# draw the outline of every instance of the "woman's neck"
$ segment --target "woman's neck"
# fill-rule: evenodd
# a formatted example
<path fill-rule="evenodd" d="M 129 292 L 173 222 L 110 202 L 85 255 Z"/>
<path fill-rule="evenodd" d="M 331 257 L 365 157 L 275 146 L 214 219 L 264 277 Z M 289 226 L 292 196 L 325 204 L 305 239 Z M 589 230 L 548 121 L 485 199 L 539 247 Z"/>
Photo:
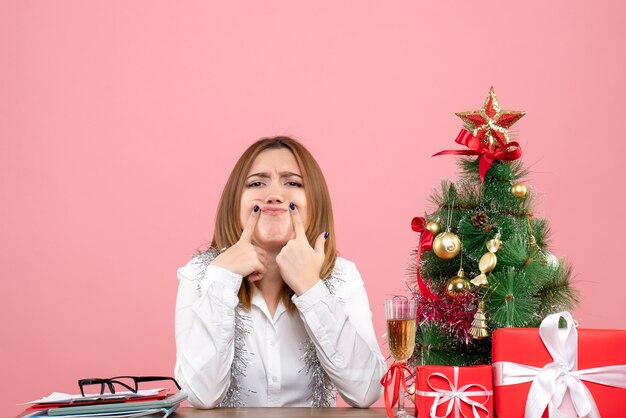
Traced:
<path fill-rule="evenodd" d="M 265 301 L 272 319 L 273 318 L 279 304 L 281 291 L 283 287 L 284 283 L 275 259 L 279 252 L 273 252 L 267 251 L 266 256 L 266 271 L 262 278 L 254 283 L 257 288 L 261 293 Z"/>

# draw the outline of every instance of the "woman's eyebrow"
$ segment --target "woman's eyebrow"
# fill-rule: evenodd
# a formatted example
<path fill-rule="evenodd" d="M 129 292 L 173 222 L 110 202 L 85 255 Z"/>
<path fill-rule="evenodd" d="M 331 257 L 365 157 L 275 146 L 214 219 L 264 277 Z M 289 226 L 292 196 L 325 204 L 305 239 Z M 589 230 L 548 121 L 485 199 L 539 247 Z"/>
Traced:
<path fill-rule="evenodd" d="M 271 177 L 269 173 L 265 172 L 261 172 L 257 173 L 254 173 L 248 176 L 246 179 L 248 179 L 252 177 L 269 178 Z M 303 177 L 299 174 L 292 172 L 287 171 L 279 173 L 280 177 L 297 177 L 301 178 Z"/>
<path fill-rule="evenodd" d="M 280 175 L 282 177 L 297 177 L 301 178 L 303 177 L 299 174 L 291 172 L 281 172 Z"/>

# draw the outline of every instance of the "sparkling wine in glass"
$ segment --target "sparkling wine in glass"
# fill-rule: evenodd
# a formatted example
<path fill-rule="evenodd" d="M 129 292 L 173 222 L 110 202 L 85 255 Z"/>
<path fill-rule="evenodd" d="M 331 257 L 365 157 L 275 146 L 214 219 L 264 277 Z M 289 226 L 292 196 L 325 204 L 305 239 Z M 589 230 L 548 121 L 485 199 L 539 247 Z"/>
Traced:
<path fill-rule="evenodd" d="M 405 363 L 412 356 L 415 347 L 416 325 L 416 317 L 417 301 L 413 299 L 393 298 L 395 299 L 385 300 L 385 312 L 387 323 L 387 334 L 389 350 L 397 363 Z M 402 385 L 400 385 L 396 417 L 411 417 L 404 408 L 404 393 Z"/>
<path fill-rule="evenodd" d="M 388 343 L 390 351 L 395 360 L 402 363 L 406 362 L 413 354 L 415 346 L 416 321 L 414 317 L 413 319 L 388 319 L 387 321 Z"/>

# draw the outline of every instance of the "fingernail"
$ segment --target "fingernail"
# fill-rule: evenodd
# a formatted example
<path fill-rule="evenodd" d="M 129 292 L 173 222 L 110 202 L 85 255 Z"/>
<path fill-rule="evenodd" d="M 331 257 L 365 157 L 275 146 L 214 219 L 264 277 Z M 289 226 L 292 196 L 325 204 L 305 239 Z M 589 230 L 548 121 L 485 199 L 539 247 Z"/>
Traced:
<path fill-rule="evenodd" d="M 324 235 L 324 239 L 328 239 L 329 235 L 329 232 L 325 232 Z"/>
<path fill-rule="evenodd" d="M 296 206 L 295 205 L 292 201 L 289 205 L 290 209 L 293 210 L 294 210 Z"/>
<path fill-rule="evenodd" d="M 258 212 L 260 209 L 261 208 L 257 205 L 255 205 L 253 210 L 255 211 L 253 212 Z"/>

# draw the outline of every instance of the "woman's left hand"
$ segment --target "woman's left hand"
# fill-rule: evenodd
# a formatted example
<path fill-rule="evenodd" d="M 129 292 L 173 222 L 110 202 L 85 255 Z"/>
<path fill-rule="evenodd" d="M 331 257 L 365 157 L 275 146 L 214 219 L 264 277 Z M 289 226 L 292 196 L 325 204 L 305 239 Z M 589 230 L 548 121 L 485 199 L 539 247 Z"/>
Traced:
<path fill-rule="evenodd" d="M 299 296 L 303 294 L 317 283 L 320 279 L 320 273 L 325 257 L 324 247 L 327 236 L 326 232 L 321 233 L 316 240 L 314 248 L 309 244 L 301 217 L 296 206 L 290 205 L 290 212 L 295 235 L 282 249 L 276 258 L 276 262 L 279 268 L 282 278 L 291 289 Z"/>

